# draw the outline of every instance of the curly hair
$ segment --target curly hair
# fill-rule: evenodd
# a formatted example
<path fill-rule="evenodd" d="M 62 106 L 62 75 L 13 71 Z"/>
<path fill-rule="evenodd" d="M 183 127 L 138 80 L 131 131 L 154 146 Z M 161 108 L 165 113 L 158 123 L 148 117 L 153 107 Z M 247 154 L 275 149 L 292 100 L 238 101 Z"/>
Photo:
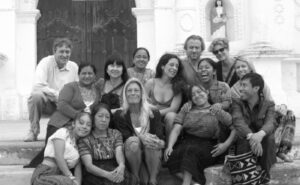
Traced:
<path fill-rule="evenodd" d="M 212 52 L 214 51 L 214 47 L 217 45 L 220 45 L 225 48 L 229 50 L 229 43 L 228 39 L 224 38 L 217 38 L 213 40 L 210 45 L 208 49 L 211 53 Z"/>
<path fill-rule="evenodd" d="M 155 78 L 160 78 L 163 76 L 163 72 L 162 67 L 166 65 L 169 61 L 169 60 L 174 58 L 178 60 L 179 66 L 178 64 L 178 69 L 177 73 L 174 78 L 171 79 L 172 89 L 175 95 L 176 95 L 183 91 L 182 90 L 184 84 L 182 76 L 182 71 L 183 69 L 182 62 L 179 58 L 179 57 L 173 54 L 167 53 L 163 55 L 162 54 L 161 58 L 160 58 L 156 68 L 156 73 Z"/>

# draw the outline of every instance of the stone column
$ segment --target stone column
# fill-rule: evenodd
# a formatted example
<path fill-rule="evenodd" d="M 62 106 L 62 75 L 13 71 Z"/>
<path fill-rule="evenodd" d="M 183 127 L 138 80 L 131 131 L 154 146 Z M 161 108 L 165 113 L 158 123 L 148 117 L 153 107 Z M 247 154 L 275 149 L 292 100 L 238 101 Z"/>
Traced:
<path fill-rule="evenodd" d="M 27 99 L 31 91 L 34 78 L 35 70 L 37 63 L 37 21 L 40 16 L 40 12 L 36 8 L 38 0 L 20 0 L 18 6 L 16 10 L 16 38 L 17 42 L 16 53 L 16 88 L 19 95 L 20 96 L 21 114 L 22 117 L 27 117 Z"/>

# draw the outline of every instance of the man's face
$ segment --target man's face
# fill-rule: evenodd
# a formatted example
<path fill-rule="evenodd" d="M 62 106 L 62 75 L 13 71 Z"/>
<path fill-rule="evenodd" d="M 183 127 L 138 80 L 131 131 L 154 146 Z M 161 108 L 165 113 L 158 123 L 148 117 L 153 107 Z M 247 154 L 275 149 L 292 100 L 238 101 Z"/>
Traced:
<path fill-rule="evenodd" d="M 193 40 L 195 39 L 190 39 L 189 41 L 188 39 L 187 45 L 186 52 L 189 59 L 194 60 L 199 60 L 202 53 L 203 48 L 202 50 L 201 45 L 201 41 L 197 39 Z"/>
<path fill-rule="evenodd" d="M 253 96 L 258 95 L 258 92 L 259 88 L 260 87 L 256 86 L 253 87 L 249 79 L 245 79 L 240 81 L 241 85 L 240 89 L 241 97 L 242 100 L 248 100 L 252 98 Z"/>
<path fill-rule="evenodd" d="M 54 54 L 55 60 L 59 68 L 63 68 L 69 60 L 71 55 L 71 48 L 68 47 L 64 44 L 61 46 L 56 47 L 55 52 L 54 50 Z"/>

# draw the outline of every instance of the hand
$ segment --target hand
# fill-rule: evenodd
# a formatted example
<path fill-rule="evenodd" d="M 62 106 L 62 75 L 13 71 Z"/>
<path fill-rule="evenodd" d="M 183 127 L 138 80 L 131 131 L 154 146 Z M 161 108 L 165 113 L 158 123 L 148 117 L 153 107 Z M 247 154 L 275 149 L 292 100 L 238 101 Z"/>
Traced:
<path fill-rule="evenodd" d="M 76 185 L 80 185 L 80 184 L 77 180 L 73 180 L 73 184 Z"/>
<path fill-rule="evenodd" d="M 253 142 L 255 143 L 250 143 L 251 149 L 254 154 L 258 156 L 262 156 L 263 152 L 263 151 L 261 143 L 257 143 Z"/>
<path fill-rule="evenodd" d="M 213 147 L 215 147 L 216 148 L 211 151 L 212 157 L 216 157 L 220 155 L 226 151 L 229 146 L 227 144 L 223 143 L 219 143 Z"/>
<path fill-rule="evenodd" d="M 169 157 L 172 153 L 173 152 L 173 148 L 169 147 L 165 150 L 164 155 L 165 161 L 168 161 Z"/>
<path fill-rule="evenodd" d="M 142 140 L 142 141 L 145 146 L 145 147 L 155 150 L 162 148 L 162 143 L 160 139 L 155 135 L 154 135 L 147 133 L 143 135 Z"/>
<path fill-rule="evenodd" d="M 189 101 L 183 105 L 181 109 L 182 110 L 185 112 L 189 112 L 192 107 L 192 103 L 193 102 Z"/>
<path fill-rule="evenodd" d="M 222 109 L 222 104 L 220 103 L 216 103 L 212 105 L 210 109 L 210 111 L 213 115 L 217 114 L 224 109 Z"/>
<path fill-rule="evenodd" d="M 249 137 L 251 138 L 246 138 L 250 141 L 250 145 L 252 143 L 261 143 L 262 140 L 265 135 L 265 132 L 262 130 L 256 133 L 254 133 Z"/>
<path fill-rule="evenodd" d="M 113 171 L 107 171 L 107 175 L 106 173 L 105 178 L 106 178 L 112 182 L 118 183 L 116 182 L 119 180 L 117 175 L 116 170 Z"/>
<path fill-rule="evenodd" d="M 124 172 L 125 168 L 124 164 L 120 164 L 114 171 L 115 174 L 116 172 L 116 182 L 119 183 L 123 181 L 124 179 Z"/>

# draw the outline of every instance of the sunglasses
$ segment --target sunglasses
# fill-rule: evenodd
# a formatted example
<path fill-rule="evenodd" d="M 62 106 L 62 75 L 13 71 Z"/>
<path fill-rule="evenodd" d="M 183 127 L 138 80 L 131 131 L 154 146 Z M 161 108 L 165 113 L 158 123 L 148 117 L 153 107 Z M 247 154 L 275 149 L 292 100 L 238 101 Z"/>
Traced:
<path fill-rule="evenodd" d="M 225 48 L 221 48 L 217 50 L 212 51 L 214 52 L 211 52 L 215 55 L 216 55 L 220 52 L 224 52 Z"/>

